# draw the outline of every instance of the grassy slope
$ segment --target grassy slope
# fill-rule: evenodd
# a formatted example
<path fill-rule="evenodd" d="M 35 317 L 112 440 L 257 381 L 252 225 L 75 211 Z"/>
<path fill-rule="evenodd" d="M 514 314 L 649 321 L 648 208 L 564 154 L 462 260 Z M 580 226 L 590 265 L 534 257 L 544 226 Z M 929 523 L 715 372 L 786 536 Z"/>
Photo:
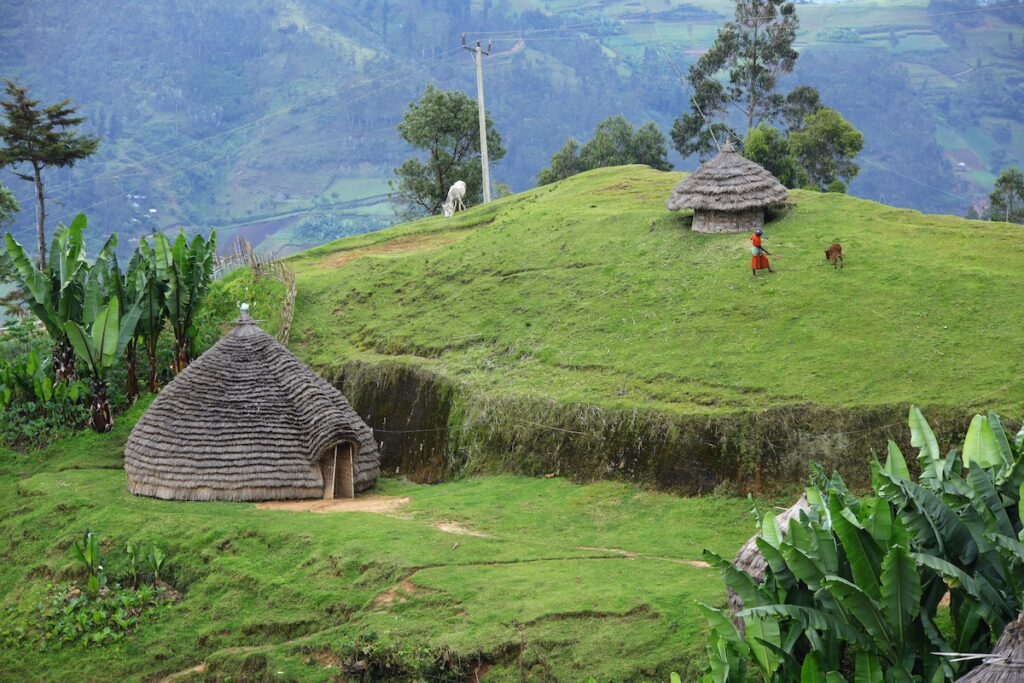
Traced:
<path fill-rule="evenodd" d="M 677 413 L 711 413 L 801 403 L 843 408 L 907 403 L 995 408 L 1016 416 L 1024 406 L 1024 392 L 1014 380 L 1024 372 L 1013 315 L 1019 308 L 1020 273 L 1024 270 L 1024 232 L 1019 227 L 920 214 L 832 194 L 792 192 L 795 209 L 766 229 L 777 275 L 750 277 L 748 235 L 700 235 L 688 230 L 686 217 L 668 212 L 661 203 L 680 176 L 636 166 L 599 170 L 471 210 L 451 220 L 435 218 L 319 248 L 293 260 L 299 276 L 299 298 L 291 344 L 300 356 L 325 369 L 350 359 L 396 357 L 454 377 L 479 390 L 547 397 L 611 407 L 650 407 Z M 848 258 L 839 272 L 823 265 L 822 251 L 837 238 Z"/>
<path fill-rule="evenodd" d="M 699 558 L 704 547 L 730 555 L 750 531 L 746 500 L 718 498 L 680 499 L 619 484 L 575 486 L 564 481 L 501 477 L 425 487 L 390 480 L 382 483 L 383 493 L 411 497 L 411 504 L 394 516 L 355 513 L 328 515 L 258 510 L 247 504 L 163 502 L 129 496 L 121 467 L 121 447 L 142 405 L 123 418 L 112 436 L 82 435 L 29 458 L 0 453 L 0 535 L 7 540 L 0 552 L 0 635 L 13 625 L 33 623 L 32 607 L 45 598 L 48 584 L 67 581 L 75 572 L 67 548 L 88 527 L 102 535 L 108 572 L 124 571 L 120 550 L 129 539 L 168 548 L 171 582 L 183 590 L 186 598 L 123 642 L 100 649 L 69 648 L 41 653 L 7 643 L 0 651 L 0 669 L 9 680 L 151 679 L 207 661 L 211 678 L 330 681 L 341 672 L 331 666 L 354 653 L 357 640 L 377 653 L 359 658 L 425 663 L 446 648 L 472 665 L 478 655 L 495 663 L 492 680 L 518 680 L 521 664 L 530 675 L 578 681 L 592 674 L 602 680 L 666 679 L 669 669 L 692 671 L 702 651 L 704 625 L 694 602 L 724 600 L 717 572 L 677 562 Z M 444 533 L 431 524 L 455 521 L 487 538 Z M 405 580 L 411 583 L 391 604 L 376 605 L 376 598 Z M 620 549 L 640 554 L 632 558 L 606 549 Z"/>

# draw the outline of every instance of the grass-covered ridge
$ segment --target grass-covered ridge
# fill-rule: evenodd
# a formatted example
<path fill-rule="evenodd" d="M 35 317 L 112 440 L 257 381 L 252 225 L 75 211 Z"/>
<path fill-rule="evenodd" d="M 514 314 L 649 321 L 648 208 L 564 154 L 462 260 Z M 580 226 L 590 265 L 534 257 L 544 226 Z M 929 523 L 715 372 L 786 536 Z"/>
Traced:
<path fill-rule="evenodd" d="M 548 398 L 615 409 L 645 408 L 676 415 L 714 414 L 802 404 L 842 409 L 900 405 L 994 408 L 1016 416 L 1024 406 L 1024 391 L 1015 379 L 1024 373 L 1016 317 L 1024 262 L 1024 231 L 1015 226 L 920 214 L 834 194 L 791 192 L 794 208 L 765 229 L 777 275 L 750 277 L 748 235 L 701 235 L 689 231 L 687 217 L 666 211 L 662 202 L 680 176 L 634 166 L 598 170 L 467 211 L 449 220 L 436 218 L 321 247 L 294 259 L 300 286 L 291 347 L 304 359 L 326 371 L 352 359 L 395 359 L 421 366 L 487 394 Z M 823 265 L 823 251 L 834 239 L 842 242 L 847 266 L 839 272 Z"/>
<path fill-rule="evenodd" d="M 253 504 L 168 502 L 130 496 L 127 492 L 121 457 L 124 441 L 143 404 L 124 415 L 111 435 L 82 434 L 29 457 L 0 452 L 0 596 L 0 668 L 9 680 L 155 680 L 202 665 L 188 680 L 259 680 L 326 681 L 368 670 L 372 680 L 460 680 L 483 664 L 490 680 L 520 680 L 520 674 L 551 680 L 666 680 L 673 669 L 692 679 L 702 657 L 706 628 L 696 602 L 723 603 L 724 595 L 718 572 L 695 563 L 704 548 L 731 554 L 753 530 L 746 500 L 713 497 L 682 499 L 615 482 L 580 487 L 561 479 L 485 478 L 429 487 L 392 480 L 382 480 L 376 493 L 410 498 L 409 504 L 386 515 L 363 513 L 322 514 L 257 509 Z M 40 628 L 36 606 L 51 594 L 51 586 L 82 578 L 68 548 L 88 528 L 100 535 L 107 575 L 112 581 L 126 576 L 125 542 L 160 545 L 168 554 L 167 579 L 184 598 L 142 622 L 124 640 L 101 647 L 68 646 L 38 651 L 33 641 L 19 638 L 18 630 Z"/>

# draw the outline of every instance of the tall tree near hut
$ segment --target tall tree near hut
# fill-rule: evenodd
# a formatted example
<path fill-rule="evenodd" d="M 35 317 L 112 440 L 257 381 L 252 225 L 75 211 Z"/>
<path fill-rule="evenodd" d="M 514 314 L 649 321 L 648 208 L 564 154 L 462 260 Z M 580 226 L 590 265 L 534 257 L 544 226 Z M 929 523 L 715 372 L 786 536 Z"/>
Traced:
<path fill-rule="evenodd" d="M 699 154 L 703 159 L 712 153 L 722 136 L 743 137 L 762 122 L 772 122 L 782 114 L 786 104 L 785 98 L 775 91 L 779 77 L 792 72 L 799 54 L 792 48 L 799 24 L 794 4 L 783 0 L 737 0 L 734 20 L 720 28 L 713 46 L 690 68 L 687 80 L 692 90 L 691 109 L 675 121 L 672 131 L 674 146 L 684 156 Z M 727 117 L 734 110 L 739 110 L 745 119 L 746 131 L 740 136 L 729 125 Z"/>
<path fill-rule="evenodd" d="M 428 153 L 427 160 L 409 159 L 394 171 L 396 178 L 389 182 L 397 209 L 398 216 L 407 220 L 440 213 L 442 203 L 446 200 L 449 187 L 457 180 L 463 180 L 467 184 L 466 203 L 478 203 L 482 197 L 480 142 L 477 104 L 463 93 L 456 91 L 440 91 L 428 84 L 421 100 L 411 103 L 398 129 L 400 137 L 412 146 Z M 488 156 L 491 165 L 504 157 L 506 152 L 489 116 L 486 121 Z"/>
<path fill-rule="evenodd" d="M 1012 167 L 1002 171 L 996 180 L 993 191 L 990 195 L 990 216 L 992 220 L 1019 223 L 1024 223 L 1024 174 L 1020 169 Z"/>
<path fill-rule="evenodd" d="M 77 134 L 77 128 L 85 119 L 75 115 L 78 109 L 65 100 L 41 109 L 38 100 L 30 99 L 27 90 L 11 81 L 6 81 L 6 93 L 9 99 L 1 104 L 7 123 L 0 123 L 0 138 L 6 147 L 0 148 L 0 167 L 27 164 L 31 167 L 31 174 L 17 173 L 18 177 L 34 182 L 37 214 L 38 261 L 40 270 L 46 270 L 45 193 L 42 172 L 49 167 L 72 167 L 79 161 L 96 153 L 100 138 Z"/>

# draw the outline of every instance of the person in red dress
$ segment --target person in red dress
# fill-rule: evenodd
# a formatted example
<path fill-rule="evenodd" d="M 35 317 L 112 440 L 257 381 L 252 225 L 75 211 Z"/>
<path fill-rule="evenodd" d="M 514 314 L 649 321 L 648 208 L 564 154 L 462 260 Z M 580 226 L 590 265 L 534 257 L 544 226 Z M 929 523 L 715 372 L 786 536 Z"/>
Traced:
<path fill-rule="evenodd" d="M 756 276 L 757 271 L 767 269 L 769 273 L 774 273 L 770 266 L 767 256 L 769 252 L 763 248 L 762 243 L 763 230 L 758 227 L 751 239 L 753 245 L 751 250 L 752 254 L 751 263 L 752 275 Z"/>

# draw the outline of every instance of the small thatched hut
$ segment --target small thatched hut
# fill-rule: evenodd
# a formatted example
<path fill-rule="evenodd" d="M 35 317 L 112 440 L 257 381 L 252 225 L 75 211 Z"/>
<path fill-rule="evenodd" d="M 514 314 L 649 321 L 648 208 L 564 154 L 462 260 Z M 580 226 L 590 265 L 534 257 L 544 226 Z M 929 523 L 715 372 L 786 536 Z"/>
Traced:
<path fill-rule="evenodd" d="M 957 683 L 1024 683 L 1024 614 L 1020 614 L 1016 620 L 1007 626 L 995 647 L 991 655 L 984 659 L 982 664 L 957 680 Z"/>
<path fill-rule="evenodd" d="M 787 190 L 768 170 L 739 154 L 731 143 L 726 143 L 718 154 L 680 182 L 674 189 L 666 201 L 666 206 L 673 211 L 689 208 L 694 210 L 692 230 L 704 233 L 733 233 L 750 232 L 764 225 L 764 209 L 787 199 Z"/>
<path fill-rule="evenodd" d="M 351 497 L 373 486 L 379 475 L 379 451 L 371 430 L 336 389 L 315 374 L 272 337 L 260 329 L 244 311 L 235 328 L 167 385 L 135 426 L 125 446 L 125 468 L 131 493 L 165 499 L 253 501 L 258 500 Z"/>
<path fill-rule="evenodd" d="M 734 557 L 733 566 L 745 572 L 759 584 L 764 582 L 768 563 L 758 548 L 756 542 L 760 532 L 751 537 Z M 799 518 L 800 512 L 805 512 L 809 510 L 810 506 L 806 495 L 802 495 L 794 505 L 776 516 L 776 521 L 783 536 L 788 535 L 790 520 Z M 743 610 L 743 602 L 739 595 L 729 588 L 728 593 L 728 604 L 733 614 Z"/>

